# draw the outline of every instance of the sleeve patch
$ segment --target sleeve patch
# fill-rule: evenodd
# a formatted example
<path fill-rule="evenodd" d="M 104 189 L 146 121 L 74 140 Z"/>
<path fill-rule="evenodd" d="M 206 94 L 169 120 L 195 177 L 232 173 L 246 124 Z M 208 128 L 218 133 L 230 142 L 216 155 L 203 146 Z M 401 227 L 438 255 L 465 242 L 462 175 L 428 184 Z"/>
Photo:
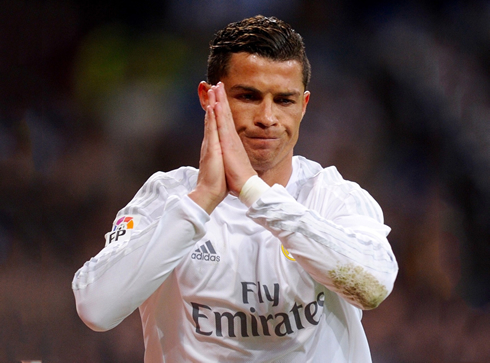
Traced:
<path fill-rule="evenodd" d="M 112 243 L 121 242 L 126 242 L 130 240 L 133 229 L 137 226 L 138 222 L 139 222 L 140 216 L 123 216 L 114 221 L 113 226 L 111 232 L 106 233 L 105 237 L 106 243 L 105 241 L 105 246 L 106 246 Z"/>

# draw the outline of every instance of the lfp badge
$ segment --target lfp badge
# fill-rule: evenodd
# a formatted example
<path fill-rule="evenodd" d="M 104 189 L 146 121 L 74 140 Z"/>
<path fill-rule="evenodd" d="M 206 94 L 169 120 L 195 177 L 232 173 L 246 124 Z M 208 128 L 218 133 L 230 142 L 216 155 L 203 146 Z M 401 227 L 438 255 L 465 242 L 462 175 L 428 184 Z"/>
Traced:
<path fill-rule="evenodd" d="M 112 243 L 116 242 L 120 242 L 129 241 L 133 229 L 135 228 L 140 217 L 138 216 L 122 216 L 115 221 L 113 225 L 112 231 L 105 235 L 106 241 L 106 246 Z"/>
<path fill-rule="evenodd" d="M 133 229 L 134 227 L 134 217 L 130 216 L 123 216 L 114 223 L 113 230 L 113 231 L 126 229 Z"/>

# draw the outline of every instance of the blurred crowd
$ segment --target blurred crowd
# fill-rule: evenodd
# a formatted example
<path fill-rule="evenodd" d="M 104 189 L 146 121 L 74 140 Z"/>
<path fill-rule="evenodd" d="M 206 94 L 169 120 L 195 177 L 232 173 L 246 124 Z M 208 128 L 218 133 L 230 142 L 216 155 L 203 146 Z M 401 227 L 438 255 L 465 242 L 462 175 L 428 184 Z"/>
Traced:
<path fill-rule="evenodd" d="M 490 106 L 490 1 L 439 1 L 267 0 L 154 0 L 135 2 L 64 0 L 0 0 L 0 362 L 19 362 L 26 359 L 41 359 L 45 362 L 143 362 L 143 343 L 138 311 L 110 332 L 92 333 L 77 316 L 70 284 L 76 270 L 100 250 L 117 211 L 123 207 L 152 173 L 185 165 L 198 166 L 204 115 L 197 98 L 197 84 L 205 79 L 208 44 L 215 31 L 230 22 L 257 14 L 274 15 L 290 23 L 303 36 L 312 66 L 311 99 L 295 152 L 326 165 L 335 165 L 345 178 L 356 182 L 369 191 L 382 206 L 386 222 L 392 229 L 389 238 L 401 268 L 392 295 L 377 309 L 365 312 L 363 320 L 375 363 L 446 362 L 484 362 L 490 360 Z"/>

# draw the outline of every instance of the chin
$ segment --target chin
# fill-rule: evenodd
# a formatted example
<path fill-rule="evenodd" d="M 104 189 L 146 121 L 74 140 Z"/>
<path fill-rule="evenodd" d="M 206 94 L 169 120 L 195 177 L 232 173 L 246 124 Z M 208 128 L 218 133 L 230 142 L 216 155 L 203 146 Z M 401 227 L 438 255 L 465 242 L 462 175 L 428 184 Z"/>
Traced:
<path fill-rule="evenodd" d="M 260 174 L 260 173 L 268 171 L 275 168 L 278 164 L 277 160 L 273 159 L 269 159 L 261 158 L 260 159 L 256 158 L 250 158 L 252 166 L 256 172 Z"/>
<path fill-rule="evenodd" d="M 258 173 L 263 172 L 269 170 L 273 168 L 273 163 L 272 163 L 268 161 L 261 160 L 259 161 L 252 159 L 251 160 L 251 164 L 254 170 Z"/>

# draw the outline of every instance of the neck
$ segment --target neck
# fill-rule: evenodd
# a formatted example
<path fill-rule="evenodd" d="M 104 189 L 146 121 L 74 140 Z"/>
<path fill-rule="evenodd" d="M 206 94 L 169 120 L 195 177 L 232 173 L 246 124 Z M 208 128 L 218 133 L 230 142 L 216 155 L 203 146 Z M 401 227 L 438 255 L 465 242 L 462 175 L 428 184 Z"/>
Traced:
<path fill-rule="evenodd" d="M 271 169 L 263 170 L 256 170 L 258 176 L 266 182 L 269 186 L 273 186 L 275 184 L 279 184 L 285 187 L 289 181 L 290 177 L 291 177 L 293 168 L 292 167 L 292 162 L 284 167 L 276 169 L 275 168 Z"/>

